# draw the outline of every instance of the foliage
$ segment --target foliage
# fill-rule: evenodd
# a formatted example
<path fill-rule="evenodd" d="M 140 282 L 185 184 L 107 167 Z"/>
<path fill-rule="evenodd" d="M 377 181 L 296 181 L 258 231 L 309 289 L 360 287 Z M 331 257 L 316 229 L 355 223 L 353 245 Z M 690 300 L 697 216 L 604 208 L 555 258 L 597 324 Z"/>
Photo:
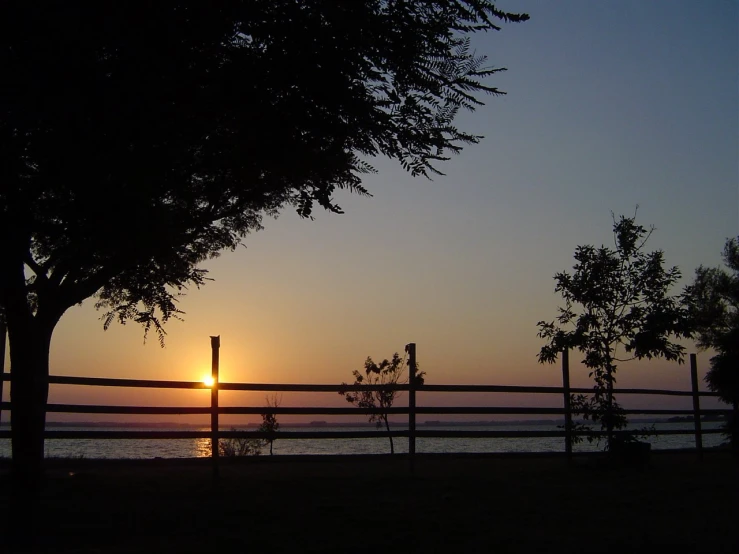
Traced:
<path fill-rule="evenodd" d="M 603 404 L 603 401 L 597 402 L 594 397 L 583 394 L 570 394 L 570 409 L 572 415 L 578 415 L 582 417 L 582 421 L 571 421 L 571 428 L 572 433 L 571 440 L 574 445 L 583 441 L 583 437 L 590 443 L 600 444 L 601 436 L 592 433 L 592 429 L 587 422 L 590 421 L 597 424 L 603 418 L 606 408 Z M 619 430 L 625 428 L 628 422 L 621 406 L 616 400 L 614 395 L 611 406 L 613 425 L 613 430 Z"/>
<path fill-rule="evenodd" d="M 408 379 L 402 381 L 403 371 L 407 361 L 396 352 L 391 360 L 385 359 L 378 364 L 373 361 L 371 357 L 367 358 L 364 365 L 364 375 L 358 370 L 352 371 L 355 379 L 354 386 L 366 385 L 384 387 L 376 390 L 361 389 L 354 391 L 340 390 L 339 394 L 345 397 L 348 402 L 360 408 L 379 410 L 375 413 L 371 413 L 368 418 L 370 423 L 375 423 L 378 429 L 384 426 L 390 434 L 390 427 L 388 409 L 392 407 L 395 400 L 401 393 L 394 386 L 406 384 Z M 425 372 L 416 373 L 416 385 L 423 385 Z M 394 446 L 393 437 L 389 435 L 390 447 L 391 454 L 394 454 Z M 341 385 L 346 386 L 346 382 Z"/>
<path fill-rule="evenodd" d="M 275 434 L 279 431 L 280 425 L 274 412 L 266 411 L 261 414 L 262 422 L 258 430 L 268 435 L 264 442 L 269 444 L 270 451 L 270 455 L 273 455 L 273 444 L 276 439 Z M 274 395 L 271 397 L 266 397 L 267 408 L 277 408 L 281 403 L 281 397 Z"/>
<path fill-rule="evenodd" d="M 601 402 L 596 402 L 594 398 L 584 394 L 570 394 L 570 408 L 572 415 L 581 415 L 582 421 L 572 420 L 571 425 L 572 434 L 571 438 L 573 445 L 582 442 L 583 438 L 590 443 L 600 444 L 602 437 L 592 432 L 592 428 L 588 425 L 588 421 L 595 423 L 602 422 L 607 407 Z M 612 412 L 613 430 L 614 430 L 612 439 L 621 443 L 643 440 L 649 438 L 647 432 L 657 430 L 654 425 L 643 427 L 638 430 L 622 431 L 629 424 L 623 408 L 613 394 L 611 408 Z M 612 446 L 606 443 L 607 448 Z M 558 426 L 562 429 L 566 426 Z"/>
<path fill-rule="evenodd" d="M 573 395 L 571 401 L 574 412 L 606 429 L 609 448 L 614 436 L 614 431 L 624 429 L 627 420 L 613 393 L 618 364 L 629 360 L 660 357 L 682 363 L 685 348 L 669 339 L 689 336 L 687 317 L 678 297 L 668 295 L 670 289 L 681 276 L 677 267 L 664 269 L 663 251 L 645 252 L 645 246 L 654 229 L 635 224 L 636 214 L 632 217 L 613 218 L 613 247 L 578 246 L 574 255 L 576 262 L 573 273 L 562 272 L 555 275 L 555 292 L 562 294 L 565 304 L 555 321 L 538 321 L 538 336 L 547 340 L 538 355 L 539 363 L 553 363 L 564 349 L 576 349 L 584 354 L 583 362 L 594 382 L 593 395 Z"/>
<path fill-rule="evenodd" d="M 201 287 L 208 277 L 198 264 L 240 244 L 247 235 L 262 228 L 263 217 L 276 217 L 283 208 L 295 208 L 301 217 L 311 217 L 314 205 L 341 213 L 332 196 L 341 189 L 368 196 L 360 177 L 374 170 L 367 160 L 382 155 L 396 160 L 413 175 L 438 174 L 437 164 L 482 138 L 455 127 L 457 112 L 481 106 L 480 94 L 503 94 L 485 80 L 505 68 L 491 66 L 470 48 L 471 34 L 501 29 L 498 23 L 525 21 L 529 16 L 500 11 L 488 0 L 419 0 L 414 2 L 382 0 L 238 0 L 226 3 L 164 1 L 151 3 L 7 2 L 0 4 L 0 68 L 5 86 L 0 88 L 0 305 L 6 309 L 11 352 L 14 471 L 39 474 L 43 451 L 49 349 L 53 330 L 67 309 L 94 296 L 106 328 L 115 321 L 140 323 L 164 342 L 164 323 L 183 314 L 176 303 L 189 287 Z"/>
<path fill-rule="evenodd" d="M 249 438 L 223 438 L 218 441 L 219 454 L 224 457 L 233 457 L 256 456 L 261 455 L 261 451 L 266 442 L 261 439 Z M 233 427 L 231 431 L 237 431 Z"/>
<path fill-rule="evenodd" d="M 15 2 L 2 6 L 0 62 L 5 80 L 15 86 L 2 88 L 0 211 L 4 214 L 0 235 L 6 266 L 1 303 L 23 301 L 32 313 L 52 303 L 61 311 L 96 294 L 106 324 L 134 320 L 163 336 L 162 323 L 179 314 L 175 300 L 187 285 L 202 286 L 206 274 L 195 265 L 227 248 L 233 249 L 247 233 L 260 229 L 263 215 L 276 216 L 283 206 L 294 206 L 302 216 L 310 216 L 314 203 L 340 213 L 332 198 L 336 188 L 366 194 L 360 175 L 374 170 L 364 159 L 382 154 L 397 160 L 414 176 L 439 172 L 433 165 L 481 138 L 457 129 L 453 123 L 459 109 L 473 110 L 482 103 L 477 93 L 502 94 L 482 81 L 499 71 L 470 49 L 469 34 L 500 28 L 493 21 L 522 21 L 529 17 L 502 12 L 486 0 L 420 2 L 249 0 L 218 7 L 196 2 L 159 2 L 149 6 L 61 3 L 42 7 Z M 24 263 L 31 277 L 24 283 L 13 283 Z"/>
<path fill-rule="evenodd" d="M 699 349 L 713 349 L 717 352 L 710 360 L 710 369 L 705 376 L 705 380 L 710 390 L 719 393 L 720 399 L 734 407 L 734 412 L 727 423 L 726 429 L 734 447 L 739 449 L 739 268 L 739 237 L 726 240 L 723 252 L 723 260 L 728 269 L 700 267 L 696 269 L 694 281 L 684 291 L 685 302 L 688 307 L 695 330 Z"/>

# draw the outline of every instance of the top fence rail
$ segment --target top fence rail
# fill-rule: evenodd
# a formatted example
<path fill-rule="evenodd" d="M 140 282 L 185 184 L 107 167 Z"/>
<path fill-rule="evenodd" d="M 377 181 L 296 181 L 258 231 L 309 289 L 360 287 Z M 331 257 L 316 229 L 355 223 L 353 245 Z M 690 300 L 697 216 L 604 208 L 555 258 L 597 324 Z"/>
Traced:
<path fill-rule="evenodd" d="M 389 385 L 312 384 L 294 384 L 219 382 L 216 387 L 222 391 L 305 392 L 328 392 L 368 390 L 372 391 L 386 390 L 409 391 L 409 384 Z M 209 390 L 213 387 L 200 381 L 146 380 L 86 377 L 56 376 L 51 375 L 48 379 L 49 384 L 106 387 Z M 416 391 L 431 392 L 468 392 L 546 394 L 563 394 L 566 387 L 549 386 L 481 385 L 443 385 L 424 384 L 415 386 Z M 614 394 L 654 395 L 669 396 L 693 396 L 694 392 L 689 390 L 649 389 L 633 388 L 615 388 Z M 586 394 L 594 392 L 592 388 L 579 387 L 572 387 L 568 389 L 570 393 Z M 708 391 L 699 391 L 700 397 L 718 397 L 719 393 Z M 3 381 L 10 382 L 10 374 L 4 373 L 1 377 Z"/>

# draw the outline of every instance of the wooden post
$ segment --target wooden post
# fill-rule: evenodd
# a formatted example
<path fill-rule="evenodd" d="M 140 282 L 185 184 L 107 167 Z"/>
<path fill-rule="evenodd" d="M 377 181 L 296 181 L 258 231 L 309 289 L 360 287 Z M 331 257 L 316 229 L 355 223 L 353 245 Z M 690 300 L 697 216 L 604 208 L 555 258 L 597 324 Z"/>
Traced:
<path fill-rule="evenodd" d="M 416 364 L 416 343 L 410 343 L 406 345 L 406 350 L 409 359 L 408 363 L 409 367 L 409 398 L 408 402 L 409 412 L 408 418 L 409 436 L 409 449 L 410 471 L 414 472 L 416 429 L 416 375 L 417 371 Z"/>
<path fill-rule="evenodd" d="M 695 429 L 695 440 L 696 450 L 698 454 L 698 459 L 702 460 L 703 456 L 702 445 L 702 434 L 700 414 L 700 396 L 698 388 L 697 359 L 695 354 L 690 354 L 691 383 L 692 383 L 694 423 Z"/>
<path fill-rule="evenodd" d="M 2 402 L 4 383 L 3 378 L 5 371 L 5 361 L 6 343 L 7 327 L 3 316 L 0 314 L 0 402 Z M 2 421 L 2 409 L 0 409 L 0 421 Z"/>
<path fill-rule="evenodd" d="M 565 450 L 568 463 L 572 463 L 572 420 L 570 396 L 569 358 L 569 349 L 564 349 L 562 353 L 562 363 L 563 385 L 564 404 L 565 426 Z"/>
<path fill-rule="evenodd" d="M 213 383 L 211 387 L 211 444 L 213 467 L 213 477 L 217 479 L 219 476 L 219 450 L 218 445 L 219 427 L 218 396 L 219 374 L 219 358 L 220 336 L 211 336 L 212 362 L 212 375 Z"/>

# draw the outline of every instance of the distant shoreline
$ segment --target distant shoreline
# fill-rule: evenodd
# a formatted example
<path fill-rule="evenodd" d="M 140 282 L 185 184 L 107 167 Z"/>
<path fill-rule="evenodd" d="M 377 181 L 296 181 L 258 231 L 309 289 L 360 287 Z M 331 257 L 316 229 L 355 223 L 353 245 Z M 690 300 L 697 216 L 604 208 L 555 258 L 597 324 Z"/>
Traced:
<path fill-rule="evenodd" d="M 46 427 L 102 427 L 125 428 L 197 428 L 210 427 L 209 423 L 153 422 L 106 422 L 92 421 L 68 422 L 47 422 Z M 515 420 L 505 421 L 497 420 L 475 421 L 450 421 L 430 420 L 419 422 L 417 426 L 440 426 L 444 427 L 526 425 L 564 425 L 564 420 L 544 419 L 537 420 Z M 283 427 L 315 428 L 328 427 L 375 427 L 375 424 L 364 422 L 340 422 L 315 421 L 311 422 L 288 422 L 282 423 Z M 640 424 L 663 423 L 692 423 L 693 419 L 692 418 L 653 418 L 631 419 L 629 423 Z M 222 424 L 221 428 L 227 427 L 252 428 L 258 427 L 259 423 Z M 11 423 L 4 421 L 0 423 L 0 428 L 9 428 Z M 718 421 L 724 421 L 721 419 L 709 418 L 702 418 L 703 422 Z M 406 422 L 391 422 L 392 425 L 406 425 Z"/>

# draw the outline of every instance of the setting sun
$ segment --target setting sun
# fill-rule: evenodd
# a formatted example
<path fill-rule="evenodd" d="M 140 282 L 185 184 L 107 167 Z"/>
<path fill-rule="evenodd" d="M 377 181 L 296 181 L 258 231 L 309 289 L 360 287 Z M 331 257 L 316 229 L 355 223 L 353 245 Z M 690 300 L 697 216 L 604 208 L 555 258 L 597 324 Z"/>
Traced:
<path fill-rule="evenodd" d="M 215 381 L 214 380 L 212 376 L 207 376 L 203 378 L 203 383 L 204 383 L 206 387 L 211 387 L 213 386 Z"/>

